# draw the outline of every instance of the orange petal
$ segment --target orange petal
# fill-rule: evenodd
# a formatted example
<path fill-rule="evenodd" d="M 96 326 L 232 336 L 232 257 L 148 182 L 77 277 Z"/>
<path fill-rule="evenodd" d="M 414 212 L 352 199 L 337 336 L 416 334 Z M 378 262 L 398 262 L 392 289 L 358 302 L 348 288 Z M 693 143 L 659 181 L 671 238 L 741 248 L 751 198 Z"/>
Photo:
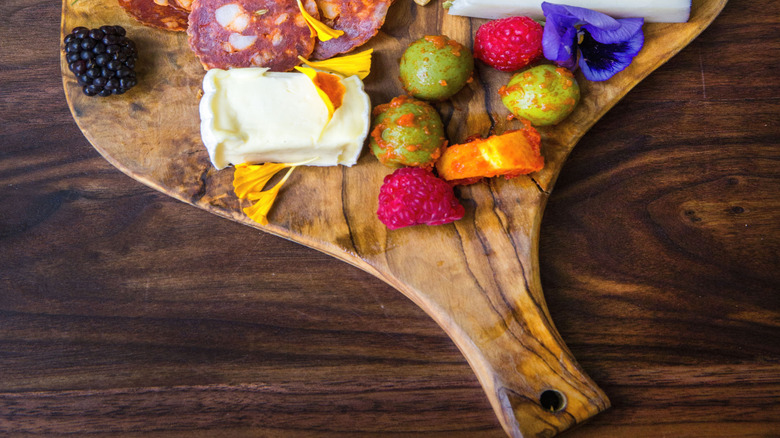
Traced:
<path fill-rule="evenodd" d="M 267 216 L 282 186 L 287 180 L 295 167 L 291 167 L 287 172 L 283 179 L 277 183 L 274 187 L 268 190 L 260 192 L 254 192 L 249 194 L 248 198 L 256 202 L 252 205 L 243 209 L 249 218 L 262 225 L 268 225 Z"/>
<path fill-rule="evenodd" d="M 334 72 L 346 77 L 357 75 L 361 80 L 368 76 L 370 72 L 373 49 L 369 49 L 355 54 L 332 58 L 320 61 L 311 61 L 306 59 L 301 56 L 298 57 L 302 62 L 311 67 L 323 70 Z"/>
<path fill-rule="evenodd" d="M 320 41 L 327 41 L 331 39 L 337 38 L 345 33 L 340 30 L 334 30 L 310 15 L 303 6 L 301 0 L 297 0 L 299 9 L 305 20 L 310 30 L 312 38 L 316 36 Z"/>
<path fill-rule="evenodd" d="M 267 183 L 276 173 L 289 166 L 288 164 L 272 163 L 267 163 L 260 165 L 252 165 L 245 163 L 235 166 L 233 184 L 235 195 L 241 199 L 245 199 L 253 192 L 258 192 L 262 190 Z"/>
<path fill-rule="evenodd" d="M 328 123 L 335 112 L 342 104 L 346 89 L 342 82 L 340 77 L 336 75 L 317 71 L 306 67 L 296 67 L 294 68 L 304 74 L 311 79 L 320 97 L 325 104 L 328 110 Z"/>

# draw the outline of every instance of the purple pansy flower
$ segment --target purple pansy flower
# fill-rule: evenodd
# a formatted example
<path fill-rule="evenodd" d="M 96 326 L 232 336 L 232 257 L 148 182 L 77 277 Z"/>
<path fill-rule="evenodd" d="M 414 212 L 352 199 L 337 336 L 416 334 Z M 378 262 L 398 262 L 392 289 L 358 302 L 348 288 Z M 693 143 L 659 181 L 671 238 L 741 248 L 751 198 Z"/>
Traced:
<path fill-rule="evenodd" d="M 642 48 L 644 41 L 642 29 L 644 18 L 633 18 L 615 19 L 604 14 L 584 8 L 543 2 L 542 7 L 546 20 L 542 43 L 545 58 L 555 62 L 559 65 L 574 70 L 578 64 L 587 79 L 593 81 L 605 81 L 627 67 Z"/>

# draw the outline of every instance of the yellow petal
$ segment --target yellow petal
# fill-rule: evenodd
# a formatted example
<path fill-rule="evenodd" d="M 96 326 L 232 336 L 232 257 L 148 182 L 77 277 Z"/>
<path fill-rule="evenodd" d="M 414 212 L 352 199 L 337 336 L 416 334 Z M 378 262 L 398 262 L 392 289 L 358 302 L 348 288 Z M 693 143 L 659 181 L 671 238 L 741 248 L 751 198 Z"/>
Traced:
<path fill-rule="evenodd" d="M 369 49 L 358 53 L 329 59 L 321 61 L 310 61 L 300 56 L 298 57 L 302 62 L 311 67 L 323 70 L 334 72 L 346 77 L 357 75 L 361 80 L 368 76 L 370 72 L 372 55 L 373 49 Z"/>
<path fill-rule="evenodd" d="M 300 11 L 309 27 L 312 37 L 316 36 L 321 41 L 327 41 L 331 39 L 337 38 L 345 33 L 340 30 L 336 30 L 332 29 L 323 23 L 311 16 L 304 8 L 301 0 L 297 0 Z"/>
<path fill-rule="evenodd" d="M 267 163 L 260 165 L 252 165 L 244 163 L 235 166 L 233 185 L 235 194 L 241 199 L 245 199 L 253 192 L 257 192 L 261 191 L 270 179 L 277 173 L 283 169 L 290 166 L 289 164 L 271 163 Z"/>
<path fill-rule="evenodd" d="M 295 167 L 291 167 L 287 172 L 283 179 L 277 183 L 274 187 L 268 190 L 260 192 L 254 192 L 249 194 L 249 200 L 257 201 L 252 205 L 243 209 L 249 218 L 262 225 L 268 225 L 267 216 L 282 186 L 287 180 Z"/>
<path fill-rule="evenodd" d="M 310 78 L 317 91 L 319 96 L 326 105 L 328 112 L 328 118 L 326 124 L 330 121 L 335 111 L 342 105 L 344 96 L 346 92 L 346 88 L 341 81 L 339 76 L 323 72 L 319 72 L 307 67 L 295 67 L 295 69 L 304 74 Z"/>

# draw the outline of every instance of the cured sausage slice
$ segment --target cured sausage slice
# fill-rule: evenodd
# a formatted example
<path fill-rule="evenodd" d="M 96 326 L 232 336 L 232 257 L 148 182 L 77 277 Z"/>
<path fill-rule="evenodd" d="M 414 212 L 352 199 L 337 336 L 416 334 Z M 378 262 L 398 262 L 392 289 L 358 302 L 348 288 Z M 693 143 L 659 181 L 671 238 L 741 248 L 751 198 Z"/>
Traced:
<path fill-rule="evenodd" d="M 192 4 L 193 0 L 173 0 L 180 8 L 185 10 L 189 12 L 192 8 Z"/>
<path fill-rule="evenodd" d="M 288 71 L 300 63 L 298 55 L 308 58 L 314 47 L 314 40 L 295 0 L 193 0 L 190 14 L 188 34 L 190 46 L 206 69 L 216 68 L 225 69 L 236 67 L 267 67 L 273 71 Z M 304 0 L 304 7 L 315 18 L 320 17 L 314 0 Z"/>
<path fill-rule="evenodd" d="M 387 10 L 394 0 L 316 0 L 322 15 L 321 21 L 331 28 L 344 31 L 344 35 L 327 41 L 318 41 L 314 50 L 313 57 L 317 59 L 327 59 L 335 55 L 347 52 L 361 45 L 378 33 L 385 20 Z"/>
<path fill-rule="evenodd" d="M 158 3 L 153 0 L 117 0 L 121 7 L 137 20 L 148 26 L 171 31 L 186 31 L 188 26 L 188 12 L 163 0 Z"/>

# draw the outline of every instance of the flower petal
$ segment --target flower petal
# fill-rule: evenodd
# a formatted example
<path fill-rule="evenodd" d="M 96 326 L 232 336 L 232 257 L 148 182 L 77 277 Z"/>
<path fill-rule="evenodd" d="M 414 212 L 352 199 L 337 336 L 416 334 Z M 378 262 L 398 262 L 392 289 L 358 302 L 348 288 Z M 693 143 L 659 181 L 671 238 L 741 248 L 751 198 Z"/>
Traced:
<path fill-rule="evenodd" d="M 589 9 L 567 5 L 551 4 L 543 1 L 542 9 L 546 17 L 549 19 L 547 12 L 576 19 L 576 24 L 589 24 L 603 29 L 612 30 L 619 28 L 620 24 L 613 18 L 605 14 Z"/>
<path fill-rule="evenodd" d="M 545 58 L 565 66 L 573 67 L 576 63 L 576 42 L 577 32 L 574 26 L 576 20 L 570 17 L 556 14 L 549 14 L 543 32 L 542 45 Z"/>
<path fill-rule="evenodd" d="M 308 66 L 337 73 L 347 77 L 357 75 L 361 80 L 368 76 L 370 72 L 373 49 L 369 49 L 355 54 L 332 58 L 321 61 L 311 61 L 299 56 L 299 59 Z"/>
<path fill-rule="evenodd" d="M 319 96 L 326 106 L 328 113 L 328 118 L 326 124 L 331 120 L 335 111 L 340 108 L 343 102 L 343 98 L 346 92 L 346 88 L 342 83 L 340 77 L 334 74 L 320 72 L 308 67 L 301 67 L 299 66 L 294 68 L 308 77 L 312 82 Z"/>
<path fill-rule="evenodd" d="M 542 2 L 541 6 L 544 16 L 548 17 L 553 14 L 565 16 L 568 16 L 569 14 L 565 6 L 566 5 L 562 5 L 546 2 Z"/>
<path fill-rule="evenodd" d="M 344 34 L 344 31 L 338 30 L 334 30 L 312 16 L 306 11 L 301 1 L 302 0 L 297 0 L 300 11 L 306 22 L 309 27 L 310 31 L 312 37 L 316 36 L 321 41 L 327 41 L 334 38 L 337 38 Z"/>
<path fill-rule="evenodd" d="M 281 181 L 280 181 L 272 188 L 265 191 L 252 193 L 249 195 L 249 199 L 257 202 L 250 206 L 243 209 L 245 213 L 250 219 L 263 225 L 268 225 L 267 216 L 282 186 L 287 180 L 295 167 L 291 167 Z"/>
<path fill-rule="evenodd" d="M 289 164 L 269 163 L 258 165 L 251 165 L 247 163 L 243 163 L 235 166 L 233 185 L 235 194 L 241 199 L 246 198 L 253 192 L 257 192 L 261 191 L 270 179 L 277 173 L 283 169 L 290 166 Z"/>
<path fill-rule="evenodd" d="M 615 20 L 621 25 L 617 29 L 609 30 L 601 28 L 588 24 L 582 26 L 583 29 L 587 30 L 593 38 L 600 43 L 609 44 L 619 43 L 631 39 L 638 32 L 642 32 L 642 26 L 644 22 L 644 18 L 626 18 Z"/>
<path fill-rule="evenodd" d="M 600 43 L 593 38 L 585 29 L 582 33 L 582 40 L 579 46 L 581 53 L 579 65 L 584 75 L 588 80 L 595 81 L 603 81 L 609 79 L 619 72 L 625 69 L 632 61 L 642 48 L 644 41 L 644 36 L 642 32 L 638 32 L 628 40 L 613 44 L 604 44 Z"/>

